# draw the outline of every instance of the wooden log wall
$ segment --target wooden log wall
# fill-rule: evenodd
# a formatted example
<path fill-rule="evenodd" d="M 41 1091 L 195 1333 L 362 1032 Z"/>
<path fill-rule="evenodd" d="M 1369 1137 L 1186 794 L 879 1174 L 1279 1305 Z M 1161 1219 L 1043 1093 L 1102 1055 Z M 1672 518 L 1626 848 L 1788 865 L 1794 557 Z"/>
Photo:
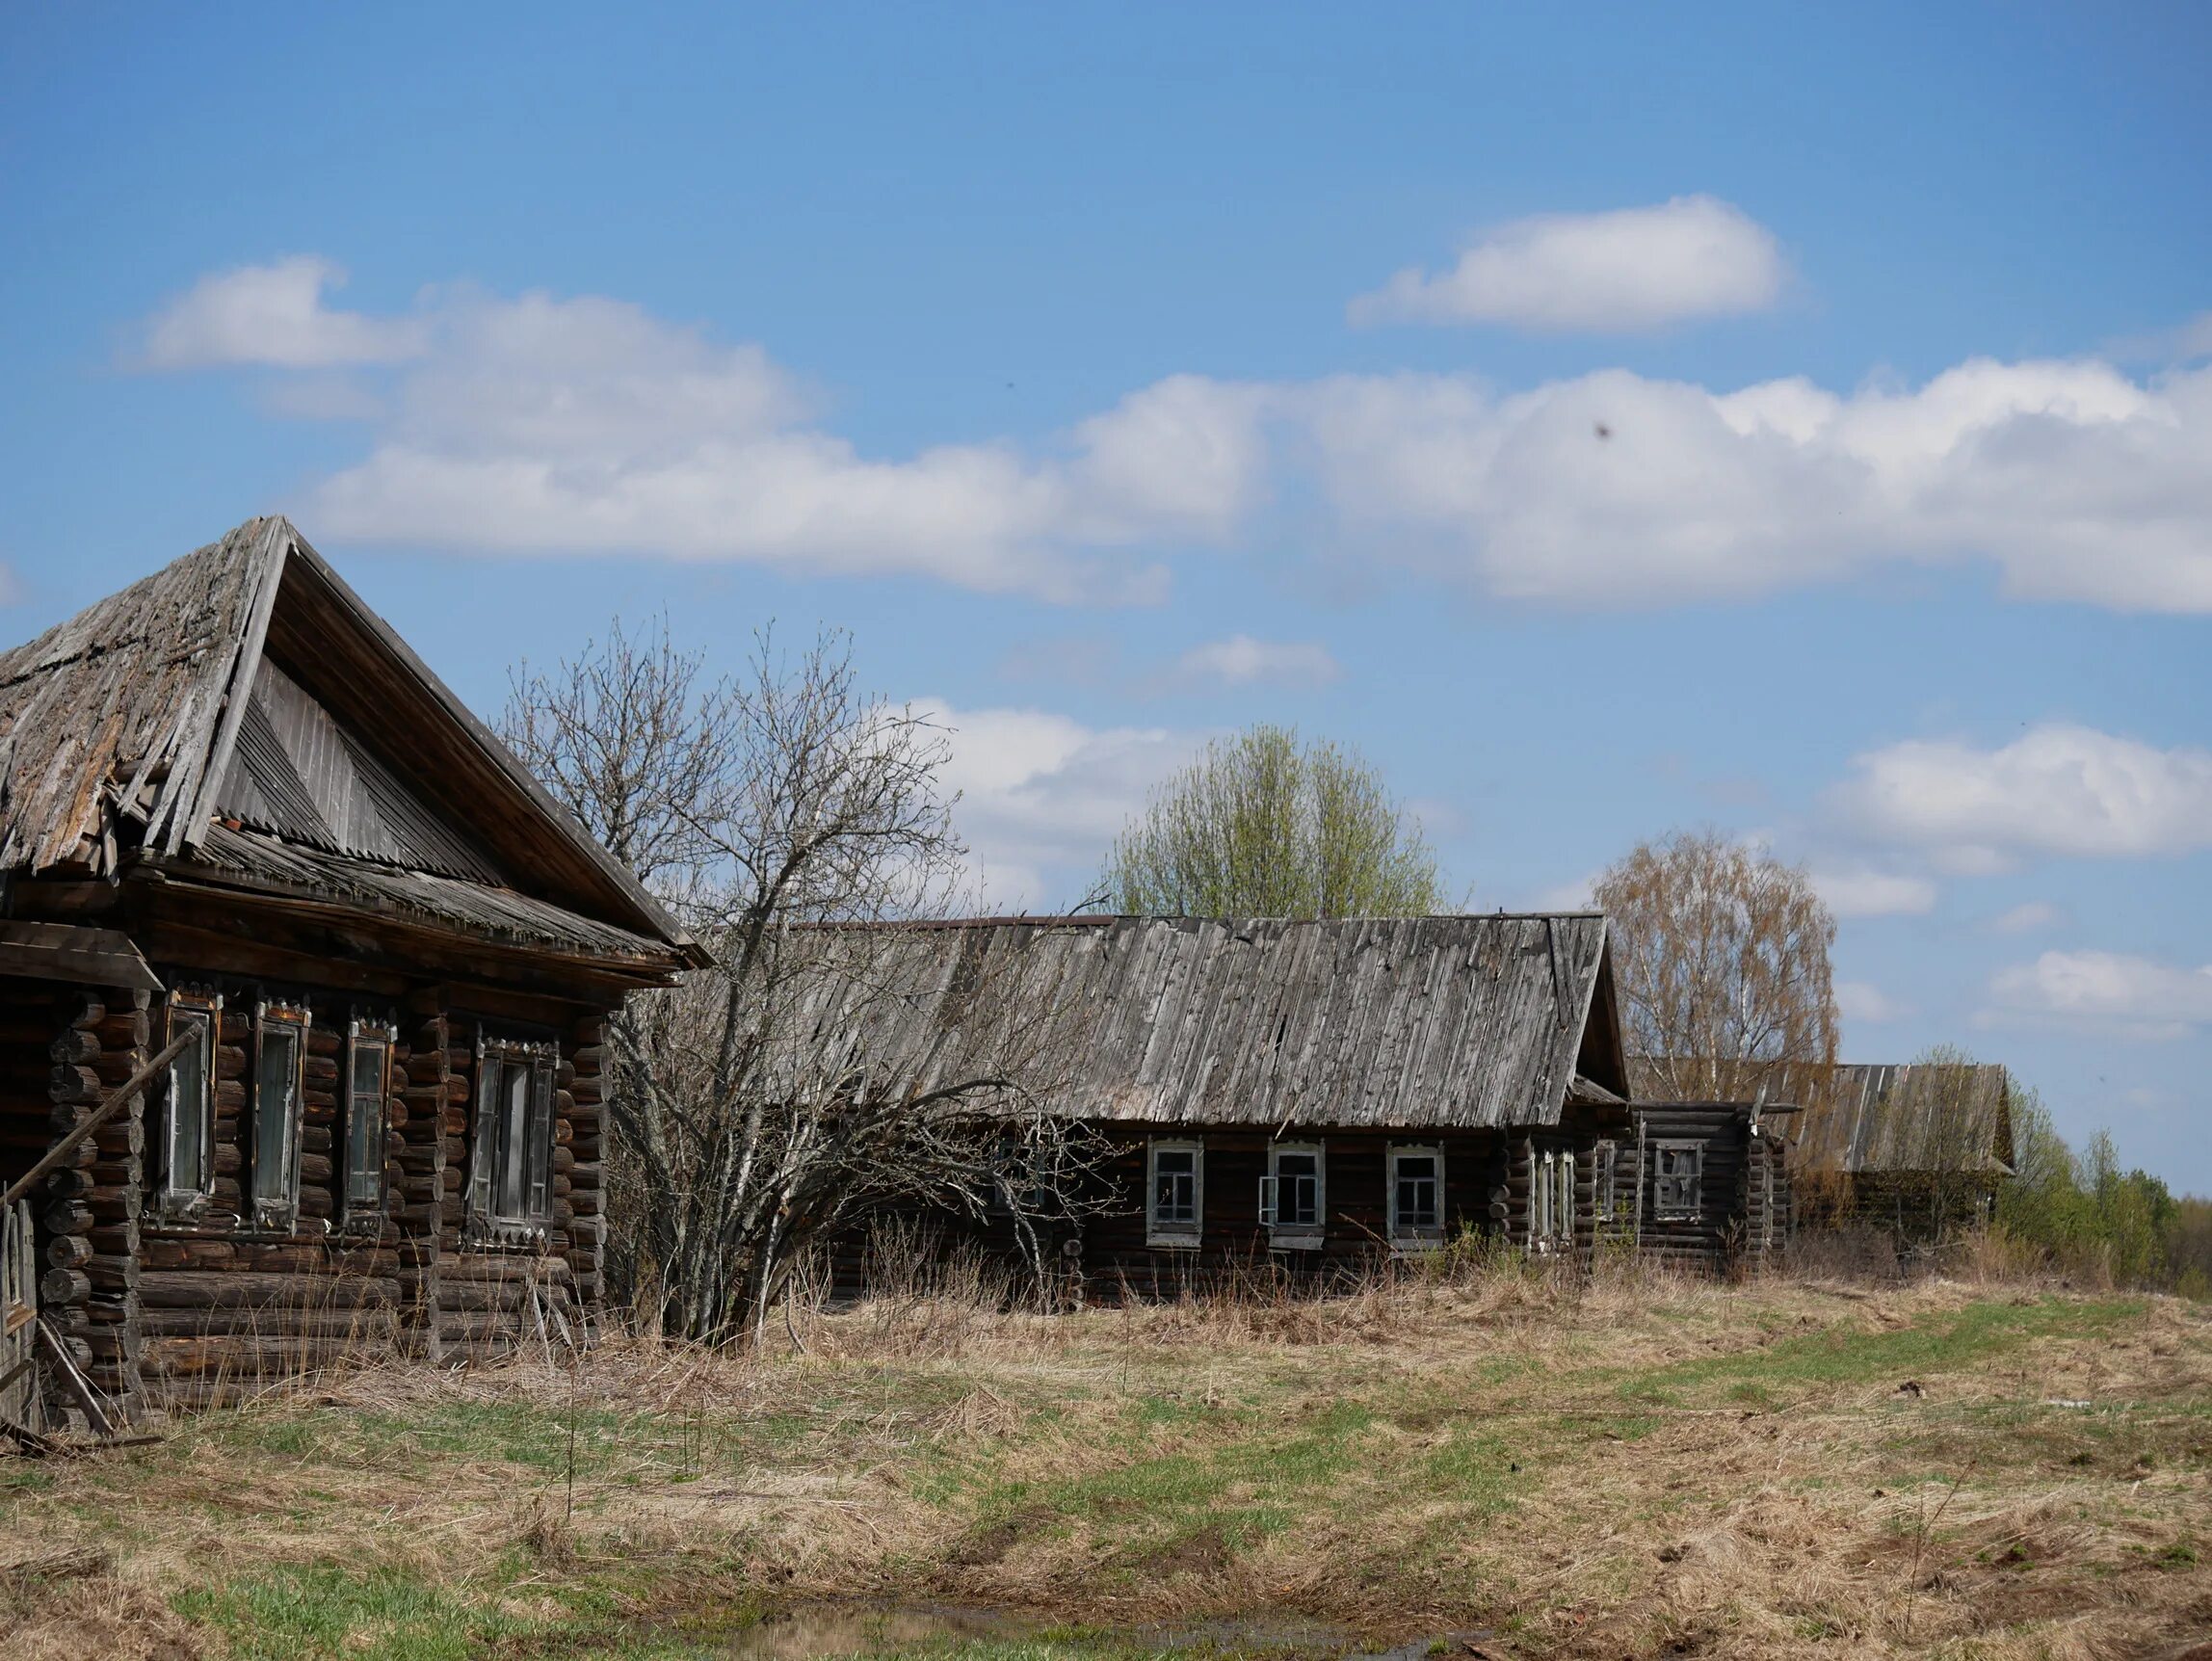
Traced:
<path fill-rule="evenodd" d="M 134 1094 L 98 1131 L 78 1146 L 70 1162 L 49 1173 L 37 1235 L 45 1271 L 40 1284 L 41 1316 L 90 1380 L 128 1418 L 145 1407 L 139 1364 L 139 1229 L 145 1179 L 144 1094 Z M 46 1005 L 59 1027 L 49 1029 L 48 1111 L 43 1132 L 48 1147 L 87 1121 L 111 1092 L 127 1081 L 150 1055 L 146 992 L 67 989 Z M 79 1423 L 83 1412 L 72 1400 L 49 1403 L 49 1417 Z"/>
<path fill-rule="evenodd" d="M 1747 1211 L 1751 1140 L 1743 1108 L 1726 1104 L 1665 1104 L 1641 1108 L 1646 1133 L 1640 1196 L 1642 1254 L 1648 1259 L 1688 1270 L 1711 1272 L 1737 1266 L 1748 1244 L 1756 1237 Z M 1695 1218 L 1660 1218 L 1656 1208 L 1657 1144 L 1672 1141 L 1697 1142 L 1703 1148 L 1698 1213 Z"/>

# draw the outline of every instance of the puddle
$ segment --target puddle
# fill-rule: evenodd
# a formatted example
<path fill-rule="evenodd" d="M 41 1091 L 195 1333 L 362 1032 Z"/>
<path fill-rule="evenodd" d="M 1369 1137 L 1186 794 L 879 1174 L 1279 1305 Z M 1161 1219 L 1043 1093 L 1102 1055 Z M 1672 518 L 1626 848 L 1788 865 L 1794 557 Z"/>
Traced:
<path fill-rule="evenodd" d="M 809 1603 L 786 1609 L 721 1641 L 714 1653 L 727 1661 L 829 1661 L 832 1657 L 917 1655 L 959 1656 L 972 1648 L 989 1649 L 1036 1641 L 1068 1656 L 1143 1654 L 1169 1657 L 1245 1657 L 1268 1661 L 1419 1661 L 1440 1652 L 1466 1655 L 1469 1634 L 1454 1634 L 1440 1642 L 1426 1638 L 1386 1649 L 1364 1648 L 1343 1629 L 1295 1617 L 1203 1621 L 1113 1627 L 1053 1620 L 1050 1616 L 972 1606 L 851 1602 Z"/>

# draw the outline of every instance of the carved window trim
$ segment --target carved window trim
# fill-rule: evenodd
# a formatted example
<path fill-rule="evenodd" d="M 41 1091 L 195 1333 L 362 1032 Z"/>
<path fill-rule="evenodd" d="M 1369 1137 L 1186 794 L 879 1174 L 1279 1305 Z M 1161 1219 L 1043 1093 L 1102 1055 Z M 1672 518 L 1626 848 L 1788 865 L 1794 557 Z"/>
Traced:
<path fill-rule="evenodd" d="M 1390 1243 L 1397 1250 L 1427 1250 L 1443 1245 L 1446 1193 L 1444 1152 L 1440 1144 L 1389 1144 L 1386 1150 L 1387 1215 Z M 1416 1208 L 1409 1218 L 1403 1200 L 1409 1184 L 1417 1196 L 1419 1183 L 1431 1183 L 1431 1202 L 1425 1213 Z M 1401 1175 L 1401 1161 L 1433 1160 L 1430 1176 Z"/>
<path fill-rule="evenodd" d="M 1269 1149 L 1269 1172 L 1261 1181 L 1260 1219 L 1269 1231 L 1272 1250 L 1315 1250 L 1324 1245 L 1327 1214 L 1326 1180 L 1326 1150 L 1323 1142 L 1272 1143 Z M 1297 1184 L 1306 1178 L 1296 1173 L 1288 1179 L 1293 1185 L 1287 1192 L 1282 1167 L 1285 1159 L 1312 1159 L 1310 1207 L 1297 1207 Z M 1295 1215 L 1301 1209 L 1311 1211 L 1308 1217 Z"/>
<path fill-rule="evenodd" d="M 1204 1193 L 1204 1144 L 1200 1139 L 1151 1138 L 1147 1145 L 1146 1211 L 1147 1247 L 1188 1250 L 1197 1249 L 1202 1236 Z M 1172 1186 L 1163 1193 L 1162 1155 L 1172 1161 L 1167 1174 Z M 1178 1162 L 1188 1156 L 1189 1170 L 1182 1170 Z"/>
<path fill-rule="evenodd" d="M 558 1047 L 553 1041 L 506 1037 L 479 1028 L 464 1241 L 468 1244 L 525 1247 L 543 1244 L 551 1227 Z"/>

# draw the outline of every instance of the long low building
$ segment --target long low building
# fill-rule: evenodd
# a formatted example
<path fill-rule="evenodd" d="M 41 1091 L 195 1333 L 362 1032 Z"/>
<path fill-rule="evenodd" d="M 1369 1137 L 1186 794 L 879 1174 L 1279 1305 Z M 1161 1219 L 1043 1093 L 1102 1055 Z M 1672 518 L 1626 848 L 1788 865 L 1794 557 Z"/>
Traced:
<path fill-rule="evenodd" d="M 858 1064 L 912 1069 L 907 1088 L 926 1094 L 968 1063 L 961 1044 L 944 1038 L 975 1019 L 973 988 L 991 987 L 999 1006 L 1043 1012 L 1061 1037 L 1044 1106 L 1091 1129 L 1106 1152 L 1078 1209 L 1042 1244 L 1093 1287 L 1154 1291 L 1262 1258 L 1306 1273 L 1477 1235 L 1543 1254 L 1589 1253 L 1609 1232 L 1633 1245 L 1651 1204 L 1648 1162 L 1628 1094 L 1608 933 L 1599 913 L 1317 920 L 1098 917 L 971 920 L 904 930 L 900 997 L 874 1000 L 860 1027 L 836 1037 Z"/>

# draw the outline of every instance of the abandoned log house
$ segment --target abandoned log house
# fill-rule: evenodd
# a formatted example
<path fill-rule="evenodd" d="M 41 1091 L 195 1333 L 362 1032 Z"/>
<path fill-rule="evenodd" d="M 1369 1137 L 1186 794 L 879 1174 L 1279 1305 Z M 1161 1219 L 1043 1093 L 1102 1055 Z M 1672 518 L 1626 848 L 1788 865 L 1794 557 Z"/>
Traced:
<path fill-rule="evenodd" d="M 1829 1090 L 1808 1104 L 1796 1132 L 1793 1163 L 1799 1174 L 1801 1204 L 1809 1222 L 1859 1222 L 1881 1227 L 1907 1243 L 1929 1239 L 1988 1216 L 2014 1161 L 2009 1074 L 2002 1065 L 1938 1061 L 1900 1065 L 1842 1064 L 1833 1068 Z"/>
<path fill-rule="evenodd" d="M 601 1295 L 601 1020 L 632 989 L 666 983 L 698 950 L 612 857 L 596 845 L 282 517 L 256 518 L 0 658 L 0 1173 L 40 1259 L 36 1320 L 10 1310 L 13 1331 L 44 1333 L 53 1399 L 75 1411 L 126 1417 L 143 1407 L 204 1400 L 343 1347 L 445 1358 L 480 1356 L 536 1329 L 590 1318 Z M 53 1162 L 55 1147 L 111 1101 L 113 1117 Z"/>
<path fill-rule="evenodd" d="M 864 1054 L 945 1056 L 927 1037 L 964 1018 L 964 989 L 986 984 L 1069 1029 L 1066 1064 L 1051 1085 L 1051 1111 L 1091 1127 L 1106 1150 L 1083 1208 L 1045 1248 L 1094 1296 L 1152 1295 L 1262 1261 L 1305 1274 L 1439 1247 L 1468 1232 L 1543 1254 L 1588 1255 L 1608 1235 L 1632 1246 L 1654 1213 L 1665 1228 L 1697 1220 L 1674 1245 L 1718 1259 L 1742 1185 L 1734 1166 L 1705 1180 L 1701 1146 L 1659 1182 L 1627 1093 L 1606 924 L 1600 914 L 1573 913 L 1309 921 L 1110 917 L 996 919 L 932 925 L 910 994 L 856 1040 Z M 1011 1205 L 978 1229 L 986 1243 L 1012 1253 Z M 856 1289 L 866 1268 L 856 1245 L 839 1262 L 839 1283 Z M 912 1086 L 933 1089 L 941 1074 L 922 1072 Z"/>

